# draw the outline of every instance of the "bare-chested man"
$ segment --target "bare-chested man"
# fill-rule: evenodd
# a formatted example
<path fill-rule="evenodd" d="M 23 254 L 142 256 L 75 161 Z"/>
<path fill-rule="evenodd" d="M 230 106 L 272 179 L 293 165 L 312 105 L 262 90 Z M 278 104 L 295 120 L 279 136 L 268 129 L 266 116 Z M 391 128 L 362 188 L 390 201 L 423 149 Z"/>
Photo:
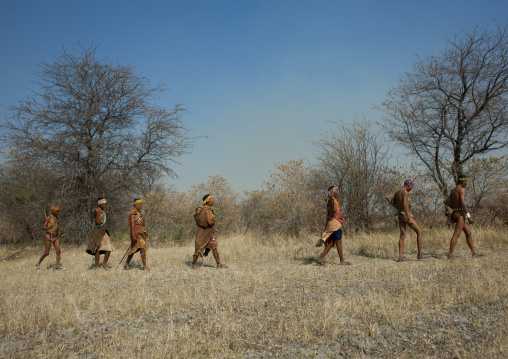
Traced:
<path fill-rule="evenodd" d="M 453 211 L 451 215 L 451 219 L 452 223 L 455 223 L 455 229 L 450 243 L 450 247 L 448 255 L 448 259 L 453 259 L 453 251 L 456 245 L 458 239 L 462 231 L 464 231 L 466 237 L 466 241 L 472 253 L 472 257 L 478 257 L 483 255 L 483 254 L 476 252 L 472 241 L 471 231 L 466 220 L 472 225 L 473 221 L 465 203 L 465 189 L 469 180 L 466 176 L 460 175 L 457 182 L 457 186 L 449 193 L 449 201 Z"/>
<path fill-rule="evenodd" d="M 404 241 L 406 234 L 406 224 L 417 234 L 417 259 L 423 259 L 428 258 L 428 255 L 422 253 L 422 231 L 414 219 L 410 215 L 410 206 L 408 198 L 408 194 L 415 186 L 411 180 L 407 179 L 404 183 L 403 187 L 394 194 L 394 203 L 398 211 L 398 217 L 400 233 L 399 242 L 399 252 L 398 263 L 410 260 L 403 256 Z"/>
<path fill-rule="evenodd" d="M 213 211 L 211 208 L 215 203 L 212 195 L 208 194 L 203 197 L 203 207 L 196 207 L 195 220 L 198 227 L 196 236 L 195 247 L 195 251 L 191 268 L 196 269 L 196 263 L 199 257 L 207 256 L 207 255 L 211 250 L 216 262 L 218 269 L 223 268 L 228 268 L 228 265 L 221 264 L 218 249 L 218 244 L 215 237 L 216 227 L 215 229 L 216 219 Z"/>
<path fill-rule="evenodd" d="M 56 263 L 54 269 L 59 270 L 65 269 L 60 265 L 61 253 L 59 239 L 62 235 L 62 233 L 58 225 L 58 216 L 60 209 L 58 206 L 51 206 L 50 208 L 51 214 L 45 218 L 45 220 L 41 228 L 46 231 L 45 242 L 45 252 L 41 257 L 39 261 L 35 266 L 36 270 L 40 270 L 40 265 L 44 258 L 48 256 L 51 248 L 51 244 L 53 244 L 56 252 Z"/>

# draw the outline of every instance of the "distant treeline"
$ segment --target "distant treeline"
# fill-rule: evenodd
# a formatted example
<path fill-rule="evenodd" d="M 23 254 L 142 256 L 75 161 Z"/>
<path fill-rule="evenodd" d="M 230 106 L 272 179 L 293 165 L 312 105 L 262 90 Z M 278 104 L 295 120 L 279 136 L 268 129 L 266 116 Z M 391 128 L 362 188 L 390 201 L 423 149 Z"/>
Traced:
<path fill-rule="evenodd" d="M 313 166 L 306 166 L 304 160 L 295 160 L 278 165 L 261 190 L 236 193 L 222 176 L 211 176 L 207 182 L 194 187 L 186 194 L 161 187 L 149 190 L 144 195 L 147 226 L 153 241 L 186 241 L 195 239 L 196 227 L 193 217 L 196 207 L 201 205 L 201 196 L 211 192 L 216 200 L 215 211 L 218 218 L 218 236 L 237 233 L 255 233 L 259 239 L 275 236 L 319 236 L 324 225 L 326 214 L 326 195 L 329 184 L 337 184 L 340 189 L 339 201 L 345 218 L 344 232 L 361 231 L 372 232 L 396 229 L 395 211 L 386 200 L 381 189 L 382 187 L 387 194 L 399 189 L 405 177 L 411 177 L 417 186 L 410 194 L 413 214 L 423 228 L 448 225 L 442 194 L 435 190 L 432 181 L 418 173 L 400 173 L 392 169 L 374 177 L 355 175 L 343 176 L 352 180 L 339 182 L 329 178 L 325 172 Z M 33 171 L 30 177 L 27 172 L 23 178 L 8 177 L 8 169 L 3 165 L 1 172 L 0 196 L 1 200 L 0 220 L 4 243 L 32 243 L 43 238 L 43 232 L 40 228 L 51 203 L 61 205 L 60 221 L 66 237 L 63 242 L 79 244 L 87 243 L 92 227 L 89 211 L 81 212 L 72 194 L 61 190 L 61 185 L 51 172 Z M 508 224 L 508 182 L 498 182 L 488 174 L 477 171 L 471 176 L 467 192 L 467 200 L 470 210 L 475 216 L 476 225 Z M 132 198 L 129 194 L 113 193 L 107 197 L 108 226 L 114 238 L 128 237 L 128 219 Z M 483 161 L 478 166 L 482 168 L 488 164 Z"/>

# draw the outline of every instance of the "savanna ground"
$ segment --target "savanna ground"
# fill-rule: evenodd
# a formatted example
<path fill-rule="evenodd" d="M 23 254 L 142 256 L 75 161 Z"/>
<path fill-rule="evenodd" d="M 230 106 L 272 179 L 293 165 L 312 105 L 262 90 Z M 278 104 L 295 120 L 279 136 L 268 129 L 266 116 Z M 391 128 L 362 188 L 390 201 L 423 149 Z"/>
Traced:
<path fill-rule="evenodd" d="M 230 266 L 218 271 L 210 254 L 196 271 L 189 268 L 194 243 L 149 246 L 148 261 L 151 271 L 141 271 L 139 254 L 135 254 L 132 270 L 126 271 L 116 266 L 127 248 L 126 242 L 118 244 L 109 261 L 114 267 L 108 271 L 91 269 L 93 258 L 79 248 L 62 245 L 62 261 L 66 271 L 53 271 L 54 254 L 45 259 L 38 273 L 33 268 L 44 247 L 25 249 L 21 254 L 4 248 L 0 263 L 0 358 L 262 358 L 435 358 L 508 358 L 508 305 L 507 267 L 508 245 L 506 228 L 473 228 L 473 241 L 485 257 L 473 259 L 462 235 L 456 248 L 457 260 L 445 260 L 451 233 L 449 228 L 424 231 L 424 251 L 433 257 L 422 261 L 416 260 L 416 241 L 412 233 L 406 241 L 406 256 L 413 260 L 397 264 L 397 233 L 347 236 L 343 239 L 345 256 L 353 266 L 340 266 L 336 250 L 328 254 L 326 267 L 316 266 L 315 259 L 322 249 L 312 248 L 315 238 L 297 239 L 261 239 L 250 236 L 219 238 L 222 261 Z"/>

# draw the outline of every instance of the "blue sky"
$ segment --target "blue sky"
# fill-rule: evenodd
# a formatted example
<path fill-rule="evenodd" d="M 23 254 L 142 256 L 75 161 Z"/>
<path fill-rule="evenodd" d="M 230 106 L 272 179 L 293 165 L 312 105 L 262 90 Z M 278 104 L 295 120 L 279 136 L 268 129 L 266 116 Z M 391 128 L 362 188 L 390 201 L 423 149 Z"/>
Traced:
<path fill-rule="evenodd" d="M 448 37 L 474 25 L 494 27 L 494 19 L 503 24 L 508 19 L 508 0 L 334 1 L 240 1 L 127 1 L 27 1 L 1 0 L 0 5 L 0 121 L 8 114 L 5 106 L 15 104 L 30 94 L 38 64 L 51 61 L 62 53 L 62 44 L 69 48 L 76 42 L 99 45 L 98 55 L 137 66 L 139 75 L 146 76 L 154 83 L 164 82 L 171 90 L 159 99 L 159 104 L 169 107 L 181 102 L 189 111 L 183 119 L 193 136 L 209 136 L 197 140 L 191 154 L 179 158 L 182 164 L 175 169 L 180 178 L 167 180 L 178 191 L 188 191 L 193 184 L 207 181 L 209 175 L 223 175 L 236 191 L 259 189 L 276 163 L 299 158 L 313 161 L 315 156 L 313 143 L 333 127 L 327 121 L 342 120 L 348 122 L 361 114 L 375 122 L 381 115 L 372 107 L 381 103 L 402 73 L 409 71 L 418 54 L 423 56 L 441 53 Z"/>

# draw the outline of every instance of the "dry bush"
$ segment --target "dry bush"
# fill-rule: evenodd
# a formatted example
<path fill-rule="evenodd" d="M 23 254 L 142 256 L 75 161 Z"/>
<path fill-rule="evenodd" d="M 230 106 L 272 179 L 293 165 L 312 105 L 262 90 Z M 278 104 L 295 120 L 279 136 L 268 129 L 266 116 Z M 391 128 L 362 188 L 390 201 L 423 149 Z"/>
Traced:
<path fill-rule="evenodd" d="M 12 162 L 8 161 L 0 166 L 0 212 L 10 227 L 9 231 L 1 233 L 8 233 L 9 243 L 19 243 L 21 242 L 33 244 L 36 239 L 40 238 L 41 234 L 40 228 L 44 221 L 45 215 L 49 214 L 49 206 L 56 203 L 51 201 L 59 195 L 57 178 L 48 168 L 26 157 L 18 156 L 13 160 L 17 166 L 12 166 Z"/>
<path fill-rule="evenodd" d="M 190 195 L 176 191 L 160 189 L 160 190 L 151 192 L 146 198 L 145 214 L 149 231 L 153 240 L 165 241 L 169 240 L 180 241 L 185 241 L 194 239 L 196 231 L 194 219 L 195 208 L 196 206 L 195 201 L 191 200 Z"/>
<path fill-rule="evenodd" d="M 475 220 L 480 223 L 485 224 L 496 223 L 496 221 L 500 221 L 508 223 L 508 160 L 507 156 L 491 157 L 471 160 L 468 164 L 466 171 L 469 177 L 468 185 L 466 191 L 466 195 L 470 203 L 468 207 L 475 215 Z"/>
<path fill-rule="evenodd" d="M 254 236 L 218 237 L 222 259 L 230 268 L 216 271 L 212 257 L 205 258 L 197 271 L 189 268 L 193 251 L 193 244 L 163 248 L 149 248 L 148 257 L 151 272 L 140 271 L 140 260 L 137 255 L 132 263 L 138 268 L 128 271 L 114 268 L 108 271 L 90 271 L 90 257 L 84 254 L 84 248 L 73 248 L 63 245 L 63 260 L 67 271 L 52 271 L 50 256 L 46 260 L 40 273 L 31 271 L 39 255 L 34 254 L 22 259 L 0 262 L 3 277 L 0 295 L 0 356 L 7 358 L 64 357 L 224 358 L 305 357 L 323 358 L 336 357 L 383 357 L 416 358 L 443 357 L 478 358 L 506 357 L 508 353 L 507 311 L 508 307 L 507 265 L 508 245 L 499 233 L 507 228 L 474 228 L 473 238 L 478 248 L 487 255 L 483 258 L 472 259 L 462 237 L 457 247 L 458 260 L 443 260 L 451 233 L 449 229 L 424 231 L 424 251 L 434 253 L 433 259 L 396 263 L 398 233 L 345 236 L 343 240 L 345 257 L 353 263 L 351 267 L 339 267 L 337 253 L 329 253 L 326 267 L 318 267 L 314 261 L 321 249 L 312 248 L 313 239 L 309 237 L 292 240 L 281 237 L 266 238 L 264 244 Z M 411 234 L 406 242 L 408 258 L 416 257 L 416 247 Z M 112 252 L 111 264 L 120 260 L 122 253 Z"/>
<path fill-rule="evenodd" d="M 321 189 L 321 196 L 311 184 L 311 168 L 306 167 L 303 158 L 282 163 L 275 164 L 276 171 L 270 173 L 270 179 L 264 183 L 262 191 L 246 192 L 246 199 L 243 204 L 244 221 L 248 227 L 266 235 L 273 235 L 298 236 L 321 227 L 326 215 L 325 208 L 326 188 Z"/>

